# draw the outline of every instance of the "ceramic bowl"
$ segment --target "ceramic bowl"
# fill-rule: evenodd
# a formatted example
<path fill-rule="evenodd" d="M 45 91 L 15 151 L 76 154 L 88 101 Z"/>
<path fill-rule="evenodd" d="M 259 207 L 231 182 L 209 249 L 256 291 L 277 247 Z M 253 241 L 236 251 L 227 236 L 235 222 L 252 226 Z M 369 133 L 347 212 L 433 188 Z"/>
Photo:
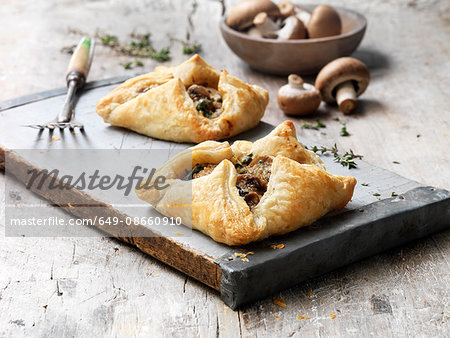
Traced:
<path fill-rule="evenodd" d="M 324 65 L 337 58 L 350 55 L 359 45 L 365 33 L 367 22 L 364 16 L 352 10 L 336 7 L 335 8 L 341 16 L 342 24 L 342 34 L 335 36 L 313 39 L 291 40 L 285 40 L 267 39 L 250 36 L 245 33 L 237 31 L 229 27 L 225 24 L 225 20 L 221 21 L 220 28 L 223 38 L 231 50 L 239 57 L 251 67 L 261 72 L 280 75 L 287 75 L 293 73 L 304 75 L 309 75 L 316 74 Z M 310 10 L 314 9 L 315 6 L 303 6 Z"/>

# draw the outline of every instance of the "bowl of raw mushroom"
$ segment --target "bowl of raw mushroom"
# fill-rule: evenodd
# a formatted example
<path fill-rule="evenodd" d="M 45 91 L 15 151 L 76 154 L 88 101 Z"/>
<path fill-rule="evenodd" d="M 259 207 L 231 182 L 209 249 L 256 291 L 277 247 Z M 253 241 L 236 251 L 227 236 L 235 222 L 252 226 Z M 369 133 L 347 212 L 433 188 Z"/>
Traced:
<path fill-rule="evenodd" d="M 287 75 L 293 73 L 304 75 L 315 74 L 324 66 L 331 61 L 337 58 L 350 55 L 358 46 L 363 38 L 366 28 L 367 22 L 364 16 L 350 9 L 325 5 L 302 5 L 286 0 L 282 0 L 277 3 L 267 0 L 243 0 L 235 5 L 220 24 L 220 29 L 225 42 L 234 53 L 251 67 L 261 72 L 280 75 Z"/>

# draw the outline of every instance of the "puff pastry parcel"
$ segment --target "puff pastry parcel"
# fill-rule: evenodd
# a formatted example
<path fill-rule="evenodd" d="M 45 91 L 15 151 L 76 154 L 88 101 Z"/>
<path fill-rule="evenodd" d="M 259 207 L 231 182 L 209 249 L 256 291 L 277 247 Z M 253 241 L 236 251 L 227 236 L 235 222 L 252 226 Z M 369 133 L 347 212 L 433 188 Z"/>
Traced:
<path fill-rule="evenodd" d="M 106 122 L 116 126 L 120 126 L 151 137 L 178 142 L 187 142 L 198 143 L 208 140 L 218 140 L 231 137 L 256 126 L 263 116 L 269 98 L 267 91 L 255 85 L 250 85 L 229 74 L 224 69 L 221 73 L 205 62 L 199 55 L 195 55 L 187 61 L 175 67 L 158 66 L 153 72 L 130 79 L 126 81 L 107 95 L 99 100 L 96 107 L 97 112 Z"/>
<path fill-rule="evenodd" d="M 230 146 L 228 142 L 207 141 L 182 152 L 159 169 L 157 173 L 166 177 L 169 188 L 161 190 L 140 188 L 136 189 L 138 197 L 154 206 L 160 212 L 168 216 L 181 217 L 183 223 L 208 235 L 216 241 L 230 245 L 240 245 L 266 238 L 272 235 L 281 235 L 311 224 L 328 212 L 342 208 L 351 200 L 356 182 L 354 177 L 335 176 L 326 172 L 324 164 L 316 154 L 308 150 L 297 140 L 295 128 L 291 121 L 286 121 L 273 130 L 269 135 L 255 142 L 237 141 Z M 184 169 L 187 160 L 193 170 L 187 174 Z"/>

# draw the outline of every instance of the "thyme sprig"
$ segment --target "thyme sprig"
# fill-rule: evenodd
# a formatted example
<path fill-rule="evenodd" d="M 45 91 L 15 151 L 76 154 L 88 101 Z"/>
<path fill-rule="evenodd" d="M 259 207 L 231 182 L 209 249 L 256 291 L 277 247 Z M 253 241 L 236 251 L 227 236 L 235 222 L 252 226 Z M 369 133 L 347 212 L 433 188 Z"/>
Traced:
<path fill-rule="evenodd" d="M 301 128 L 304 129 L 310 129 L 319 130 L 321 128 L 326 128 L 326 125 L 319 119 L 317 119 L 315 124 L 314 124 L 307 122 L 302 124 Z"/>
<path fill-rule="evenodd" d="M 173 41 L 181 43 L 183 47 L 183 54 L 189 55 L 193 54 L 198 53 L 202 50 L 202 46 L 199 42 L 193 41 L 185 40 L 178 38 L 170 36 L 170 40 Z"/>
<path fill-rule="evenodd" d="M 151 34 L 136 34 L 134 33 L 130 34 L 131 42 L 129 43 L 121 43 L 117 36 L 109 34 L 102 34 L 97 32 L 94 37 L 100 41 L 102 45 L 106 46 L 123 55 L 146 58 L 150 58 L 162 62 L 170 60 L 170 51 L 169 47 L 163 48 L 159 50 L 155 49 L 152 44 L 150 38 Z M 83 35 L 91 35 L 87 33 L 77 30 L 71 29 L 70 32 Z M 65 52 L 70 52 L 68 47 Z"/>
<path fill-rule="evenodd" d="M 364 156 L 355 154 L 352 149 L 351 149 L 343 154 L 339 154 L 339 152 L 336 144 L 334 144 L 334 146 L 330 148 L 323 146 L 320 147 L 314 146 L 309 149 L 315 153 L 319 153 L 324 154 L 328 152 L 332 154 L 334 157 L 335 162 L 339 163 L 343 166 L 348 168 L 349 169 L 356 168 L 357 166 L 357 162 L 356 164 L 355 159 L 362 159 L 362 157 Z"/>

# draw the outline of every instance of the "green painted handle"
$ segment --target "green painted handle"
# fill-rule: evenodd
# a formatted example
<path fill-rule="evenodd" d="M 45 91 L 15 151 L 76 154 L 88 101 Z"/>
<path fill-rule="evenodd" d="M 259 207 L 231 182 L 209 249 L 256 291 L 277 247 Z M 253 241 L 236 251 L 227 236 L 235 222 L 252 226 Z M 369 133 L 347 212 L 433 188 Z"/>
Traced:
<path fill-rule="evenodd" d="M 75 71 L 81 73 L 84 77 L 85 80 L 88 75 L 93 56 L 94 46 L 94 39 L 90 37 L 83 37 L 80 41 L 71 58 L 67 71 L 67 77 L 70 73 Z"/>

